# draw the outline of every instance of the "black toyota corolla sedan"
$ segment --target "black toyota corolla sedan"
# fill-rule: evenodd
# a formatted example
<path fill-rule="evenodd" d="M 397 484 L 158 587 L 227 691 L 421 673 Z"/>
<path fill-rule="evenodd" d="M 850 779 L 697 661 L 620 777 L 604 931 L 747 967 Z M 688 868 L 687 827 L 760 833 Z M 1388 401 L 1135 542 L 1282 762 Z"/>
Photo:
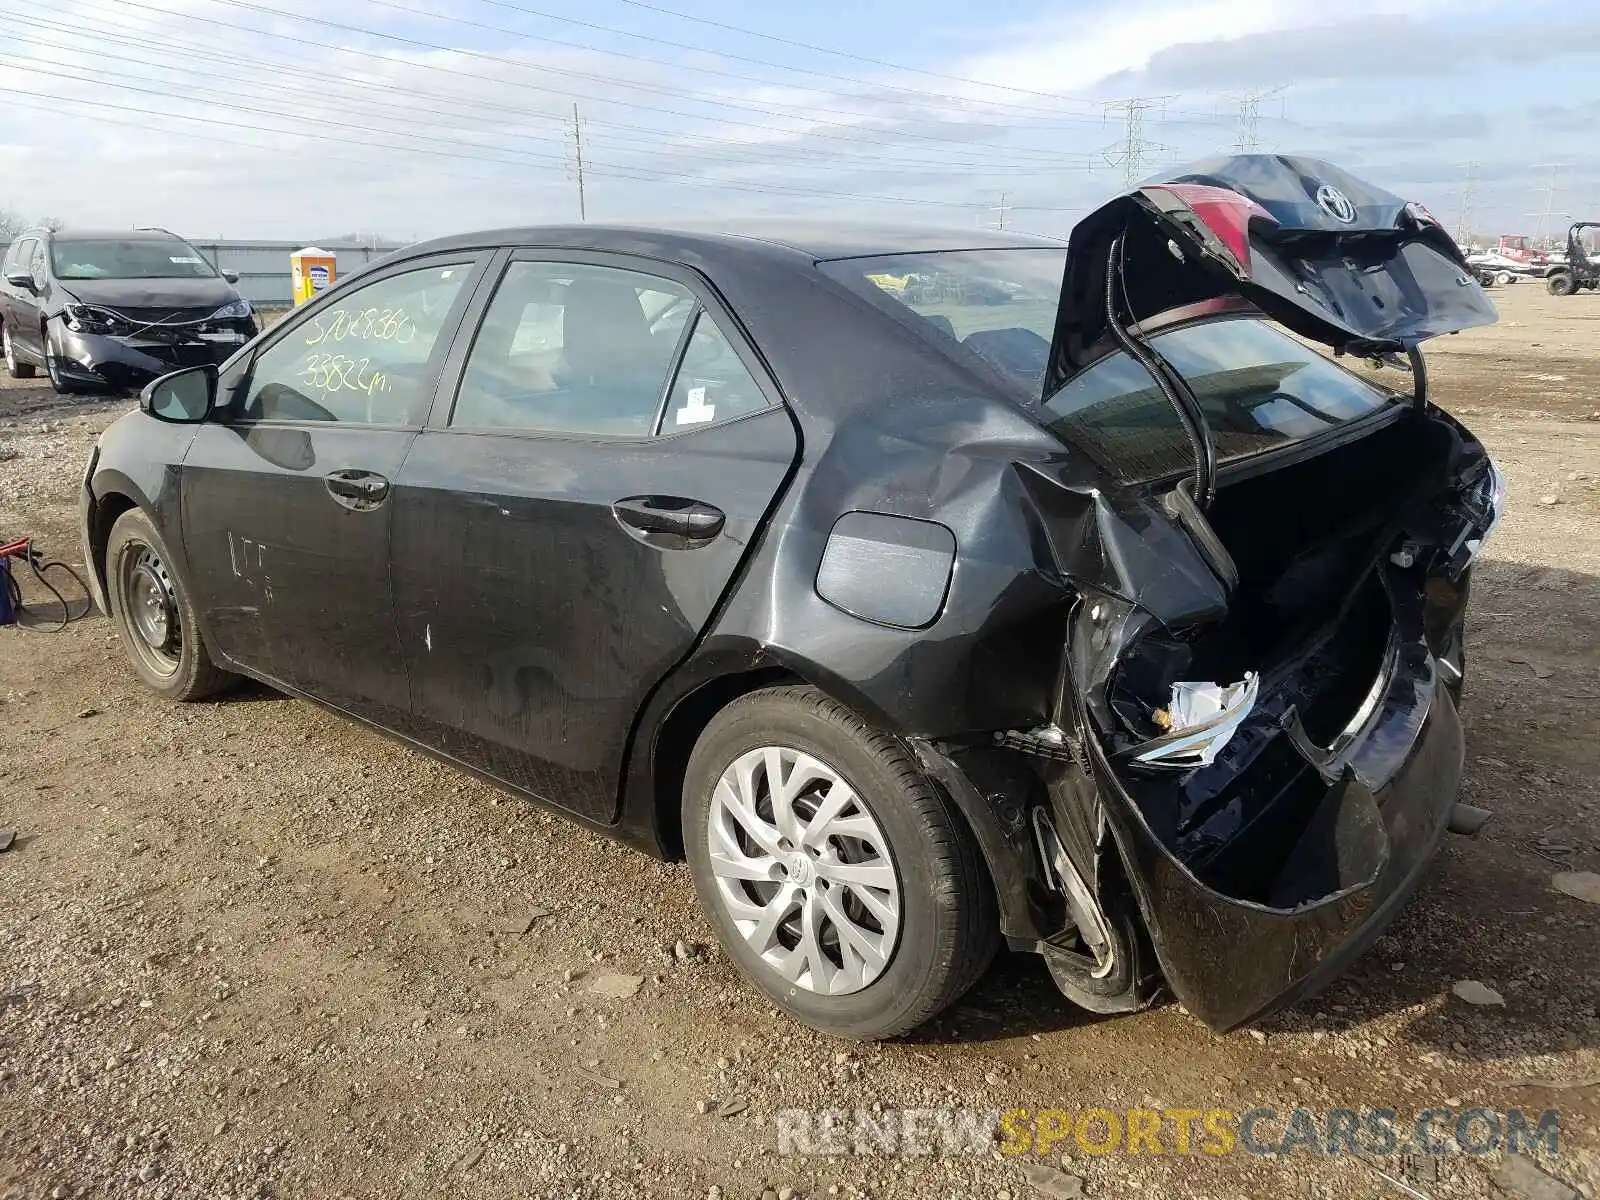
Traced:
<path fill-rule="evenodd" d="M 728 956 L 776 1005 L 819 1029 L 855 1037 L 888 1037 L 928 1020 L 974 983 L 1000 943 L 1037 952 L 1066 997 L 1098 1012 L 1137 1010 L 1165 986 L 1212 1028 L 1233 1027 L 1322 986 L 1376 936 L 1416 884 L 1447 830 L 1485 815 L 1459 806 L 1463 611 L 1472 561 L 1499 513 L 1501 476 L 1474 436 L 1429 401 L 1421 342 L 1495 317 L 1450 237 L 1426 211 L 1316 161 L 1250 155 L 1205 163 L 1119 197 L 1082 221 L 1067 244 L 987 233 L 826 226 L 719 235 L 594 226 L 503 230 L 419 244 L 340 284 L 224 363 L 165 376 L 99 440 L 83 482 L 83 542 L 101 600 L 143 681 L 174 700 L 212 695 L 241 675 L 319 702 L 653 854 L 683 858 Z M 1397 369 L 1350 371 L 1340 355 Z"/>

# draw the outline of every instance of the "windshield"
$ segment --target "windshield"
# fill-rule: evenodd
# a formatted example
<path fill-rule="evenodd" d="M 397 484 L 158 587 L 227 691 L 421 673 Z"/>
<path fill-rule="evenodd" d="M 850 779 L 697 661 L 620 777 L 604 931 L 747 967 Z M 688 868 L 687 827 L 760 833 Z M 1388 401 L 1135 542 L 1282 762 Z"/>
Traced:
<path fill-rule="evenodd" d="M 826 273 L 877 303 L 911 319 L 928 336 L 943 343 L 959 343 L 1037 397 L 1043 383 L 1065 267 L 1065 247 L 947 251 L 828 261 L 819 265 Z"/>
<path fill-rule="evenodd" d="M 1189 385 L 1207 419 L 1218 461 L 1226 462 L 1310 438 L 1402 400 L 1397 394 L 1377 387 L 1261 319 L 1236 317 L 1191 324 L 1153 337 L 1150 342 Z M 1174 410 L 1143 367 L 1120 351 L 1085 369 L 1044 404 L 1050 428 L 1065 441 L 1085 449 L 1126 482 L 1140 482 L 1193 470 L 1193 455 Z"/>
<path fill-rule="evenodd" d="M 51 248 L 55 276 L 63 280 L 215 277 L 216 271 L 197 250 L 176 238 L 56 239 Z"/>

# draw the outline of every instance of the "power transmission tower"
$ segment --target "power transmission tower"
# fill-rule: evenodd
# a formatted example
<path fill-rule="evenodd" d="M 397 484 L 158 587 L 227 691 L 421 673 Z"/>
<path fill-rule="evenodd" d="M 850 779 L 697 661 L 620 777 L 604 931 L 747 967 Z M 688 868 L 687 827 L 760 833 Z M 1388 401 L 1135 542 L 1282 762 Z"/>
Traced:
<path fill-rule="evenodd" d="M 1260 111 L 1262 102 L 1276 96 L 1281 97 L 1291 85 L 1281 84 L 1273 86 L 1234 92 L 1220 92 L 1216 94 L 1236 105 L 1237 112 L 1237 130 L 1233 147 L 1238 153 L 1245 154 L 1259 150 L 1261 143 L 1259 132 Z M 1280 99 L 1280 111 L 1284 105 Z"/>
<path fill-rule="evenodd" d="M 1537 240 L 1542 243 L 1548 239 L 1551 220 L 1556 216 L 1564 216 L 1568 214 L 1556 210 L 1556 200 L 1560 190 L 1559 177 L 1566 164 L 1561 163 L 1537 164 L 1536 167 L 1549 167 L 1550 175 L 1547 184 L 1538 191 L 1543 197 L 1543 202 L 1539 210 L 1525 215 L 1539 217 Z"/>
<path fill-rule="evenodd" d="M 1143 134 L 1145 114 L 1153 110 L 1163 110 L 1172 96 L 1134 97 L 1105 102 L 1104 112 L 1107 117 L 1119 112 L 1124 123 L 1124 136 L 1120 147 L 1114 145 L 1103 151 L 1108 164 L 1121 167 L 1125 184 L 1131 188 L 1143 177 L 1148 160 L 1155 154 L 1171 153 L 1172 148 L 1149 140 Z"/>
<path fill-rule="evenodd" d="M 578 104 L 573 102 L 572 133 L 574 148 L 574 167 L 581 221 L 586 221 L 585 168 L 583 153 L 582 131 L 583 125 Z"/>
<path fill-rule="evenodd" d="M 1011 207 L 1008 203 L 1008 192 L 1002 191 L 999 196 L 999 203 L 990 209 L 997 214 L 996 228 L 1001 231 L 1005 231 L 1007 214 Z"/>
<path fill-rule="evenodd" d="M 1468 160 L 1464 165 L 1464 175 L 1461 191 L 1461 207 L 1456 239 L 1463 245 L 1470 244 L 1472 234 L 1473 202 L 1478 188 L 1477 169 L 1481 165 L 1478 160 Z"/>

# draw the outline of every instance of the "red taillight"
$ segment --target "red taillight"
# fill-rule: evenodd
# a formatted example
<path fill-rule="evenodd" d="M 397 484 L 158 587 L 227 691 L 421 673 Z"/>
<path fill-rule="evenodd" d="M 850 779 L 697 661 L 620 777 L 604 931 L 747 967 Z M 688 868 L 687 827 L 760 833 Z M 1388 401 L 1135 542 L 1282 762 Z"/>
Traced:
<path fill-rule="evenodd" d="M 1251 260 L 1248 225 L 1252 217 L 1276 222 L 1271 214 L 1258 203 L 1231 189 L 1201 184 L 1165 184 L 1161 188 L 1175 197 L 1191 210 L 1196 218 L 1232 254 L 1242 273 L 1249 273 Z"/>

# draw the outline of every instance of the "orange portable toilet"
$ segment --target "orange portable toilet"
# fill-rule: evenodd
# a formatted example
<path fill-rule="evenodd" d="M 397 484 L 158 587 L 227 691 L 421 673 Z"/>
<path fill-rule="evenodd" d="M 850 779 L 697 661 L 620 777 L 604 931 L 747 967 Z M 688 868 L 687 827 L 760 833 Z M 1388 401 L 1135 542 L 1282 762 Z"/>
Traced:
<path fill-rule="evenodd" d="M 334 284 L 337 273 L 336 256 L 317 247 L 309 247 L 290 254 L 293 297 L 294 304 L 297 308 Z"/>

